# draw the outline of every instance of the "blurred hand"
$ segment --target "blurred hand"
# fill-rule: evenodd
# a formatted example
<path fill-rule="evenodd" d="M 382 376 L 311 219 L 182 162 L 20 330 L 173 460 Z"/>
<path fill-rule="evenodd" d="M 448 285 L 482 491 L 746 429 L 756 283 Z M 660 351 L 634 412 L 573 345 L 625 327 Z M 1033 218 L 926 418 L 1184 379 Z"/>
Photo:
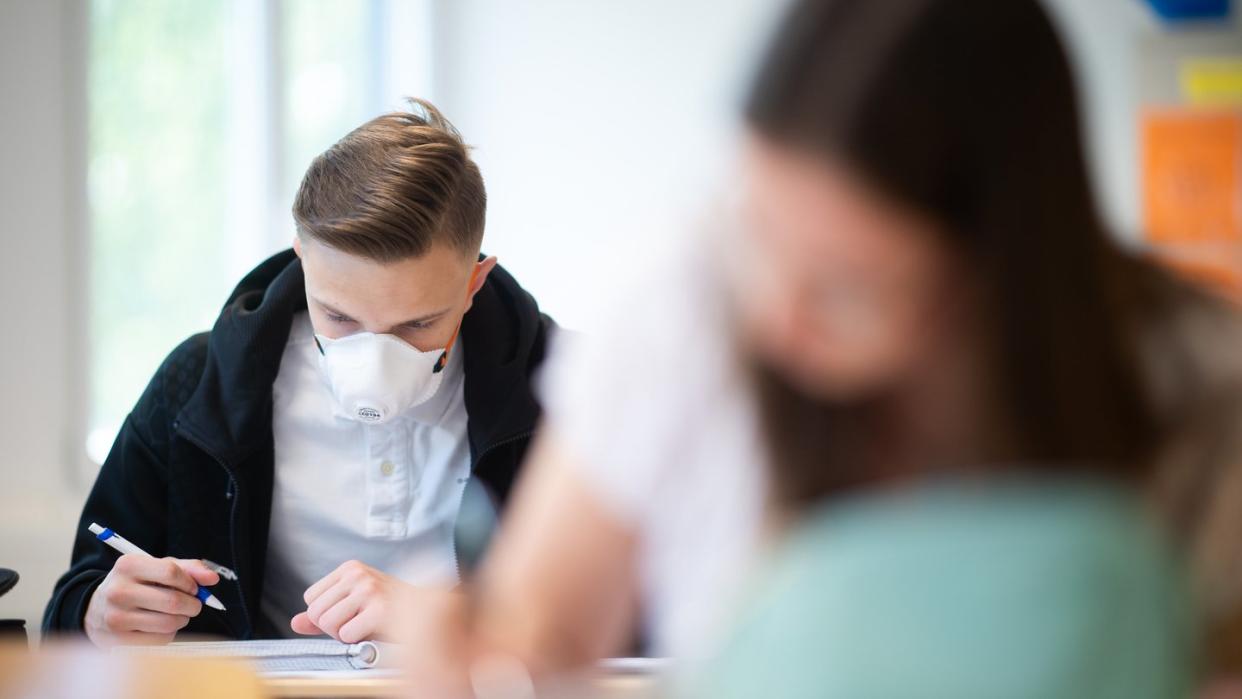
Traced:
<path fill-rule="evenodd" d="M 404 695 L 413 699 L 472 699 L 476 697 L 536 697 L 535 684 L 528 666 L 516 656 L 488 642 L 472 624 L 472 595 L 461 588 L 422 588 L 401 596 L 394 618 L 399 620 L 397 638 L 403 649 Z"/>
<path fill-rule="evenodd" d="M 96 645 L 105 646 L 120 644 L 161 644 L 170 642 L 178 631 L 202 611 L 202 604 L 195 596 L 198 585 L 209 586 L 219 583 L 219 574 L 207 569 L 199 559 L 154 558 L 142 555 L 127 554 L 121 556 L 90 598 L 84 620 L 84 628 L 87 635 Z"/>
<path fill-rule="evenodd" d="M 472 645 L 468 640 L 469 598 L 461 589 L 419 588 L 400 597 L 395 616 L 399 624 L 399 632 L 394 640 L 400 641 L 405 650 L 402 664 L 407 680 L 407 695 L 416 699 L 445 699 L 475 696 L 469 678 L 469 667 L 472 663 Z"/>
<path fill-rule="evenodd" d="M 342 564 L 331 573 L 308 588 L 304 594 L 307 610 L 294 616 L 290 627 L 299 634 L 314 635 L 325 634 L 345 643 L 388 637 L 385 627 L 395 606 L 398 595 L 413 590 L 413 586 L 355 560 L 350 560 Z"/>

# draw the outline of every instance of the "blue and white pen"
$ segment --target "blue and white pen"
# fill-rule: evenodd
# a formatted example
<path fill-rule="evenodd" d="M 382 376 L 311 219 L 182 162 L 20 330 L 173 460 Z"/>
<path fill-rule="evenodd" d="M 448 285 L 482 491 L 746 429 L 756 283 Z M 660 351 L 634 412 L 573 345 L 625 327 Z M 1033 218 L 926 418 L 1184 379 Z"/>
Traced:
<path fill-rule="evenodd" d="M 130 554 L 141 555 L 150 557 L 150 555 L 126 539 L 109 528 L 103 527 L 96 523 L 91 523 L 88 528 L 99 540 L 123 554 Z M 224 605 L 206 588 L 198 586 L 195 596 L 206 605 L 215 609 L 225 611 Z"/>

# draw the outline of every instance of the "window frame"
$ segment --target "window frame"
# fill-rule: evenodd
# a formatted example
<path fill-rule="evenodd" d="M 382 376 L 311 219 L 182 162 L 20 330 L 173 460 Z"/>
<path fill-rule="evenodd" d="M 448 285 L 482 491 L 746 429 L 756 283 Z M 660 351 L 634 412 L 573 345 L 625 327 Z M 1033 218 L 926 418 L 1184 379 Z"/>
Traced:
<path fill-rule="evenodd" d="M 282 191 L 287 176 L 284 132 L 290 118 L 285 107 L 287 75 L 284 19 L 289 0 L 219 0 L 226 5 L 229 51 L 226 147 L 232 154 L 225 187 L 228 193 L 222 244 L 230 247 L 228 268 L 222 272 L 234 281 L 249 271 L 251 262 L 288 245 L 292 225 Z M 69 385 L 75 387 L 66 416 L 67 480 L 74 489 L 86 490 L 94 481 L 107 451 L 87 447 L 111 426 L 93 424 L 92 350 L 97 340 L 92 334 L 91 262 L 96 242 L 87 182 L 91 152 L 88 112 L 90 105 L 90 44 L 92 40 L 89 2 L 64 3 L 68 52 L 66 59 L 66 151 L 69 200 L 66 205 L 70 241 L 67 252 L 73 311 L 68 337 L 80 351 L 70 352 L 70 365 L 65 368 Z M 364 109 L 370 115 L 402 107 L 396 96 L 416 95 L 435 101 L 435 44 L 436 0 L 364 0 L 366 33 Z M 107 434 L 109 449 L 116 435 Z"/>

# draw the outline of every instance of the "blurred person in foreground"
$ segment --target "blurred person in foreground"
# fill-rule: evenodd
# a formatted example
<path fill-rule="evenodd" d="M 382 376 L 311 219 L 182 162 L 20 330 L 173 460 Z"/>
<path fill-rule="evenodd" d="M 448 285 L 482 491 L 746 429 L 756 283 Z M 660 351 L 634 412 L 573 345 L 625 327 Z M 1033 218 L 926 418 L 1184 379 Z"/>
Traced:
<path fill-rule="evenodd" d="M 546 378 L 547 423 L 496 548 L 476 586 L 461 594 L 422 594 L 402 623 L 413 626 L 417 682 L 447 693 L 501 667 L 543 674 L 620 652 L 637 626 L 650 633 L 654 651 L 694 666 L 720 653 L 728 668 L 759 669 L 798 638 L 846 640 L 866 633 L 873 614 L 894 652 L 867 664 L 800 649 L 815 678 L 842 672 L 859 696 L 893 686 L 904 696 L 972 696 L 971 673 L 992 673 L 991 696 L 1116 696 L 1144 683 L 1153 696 L 1180 691 L 1192 670 L 1185 596 L 1162 559 L 1159 538 L 1167 535 L 1191 563 L 1213 673 L 1237 661 L 1227 642 L 1238 615 L 1242 468 L 1236 463 L 1240 326 L 1234 310 L 1119 247 L 1108 235 L 1088 183 L 1071 70 L 1054 28 L 1036 0 L 806 0 L 797 4 L 774 40 L 748 100 L 740 234 L 705 239 L 611 318 L 627 322 L 561 349 Z M 813 574 L 749 615 L 750 627 L 772 630 L 740 655 L 721 645 L 758 551 L 792 531 L 811 562 L 840 560 L 848 586 L 826 581 L 817 601 Z M 883 529 L 904 508 L 882 502 L 867 510 L 857 535 L 845 534 L 836 560 L 831 508 L 887 491 L 934 492 L 945 479 L 983 483 L 926 511 L 928 539 Z M 947 598 L 921 597 L 924 613 L 942 605 L 962 612 L 950 618 L 902 611 L 901 590 L 917 588 L 924 573 Z M 854 554 L 881 555 L 888 540 L 900 565 L 867 565 Z M 909 671 L 935 649 L 940 676 Z M 962 568 L 940 555 L 960 539 L 965 550 Z M 855 615 L 833 618 L 869 589 L 893 594 L 861 596 Z M 1075 632 L 1024 636 L 1023 624 Z M 975 656 L 989 639 L 1008 639 L 999 652 Z M 1015 622 L 1012 628 L 970 626 L 987 617 Z M 962 597 L 955 578 L 981 596 Z M 783 634 L 780 617 L 802 625 Z"/>

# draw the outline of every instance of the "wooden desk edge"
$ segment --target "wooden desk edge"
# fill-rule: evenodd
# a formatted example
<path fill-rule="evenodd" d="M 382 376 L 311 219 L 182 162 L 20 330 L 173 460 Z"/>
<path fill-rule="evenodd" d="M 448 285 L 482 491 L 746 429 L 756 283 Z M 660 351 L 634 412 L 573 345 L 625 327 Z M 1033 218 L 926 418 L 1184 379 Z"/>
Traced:
<path fill-rule="evenodd" d="M 361 677 L 355 678 L 276 677 L 259 677 L 268 696 L 281 698 L 304 697 L 308 698 L 321 697 L 394 697 L 403 695 L 403 681 L 399 678 L 390 676 L 374 678 Z"/>
<path fill-rule="evenodd" d="M 402 678 L 389 676 L 370 678 L 263 677 L 259 677 L 266 693 L 275 699 L 342 697 L 354 698 L 365 697 L 398 697 L 404 695 L 404 684 Z M 621 674 L 607 674 L 590 678 L 588 682 L 594 689 L 607 692 L 633 692 L 650 688 L 655 680 L 649 676 Z"/>

